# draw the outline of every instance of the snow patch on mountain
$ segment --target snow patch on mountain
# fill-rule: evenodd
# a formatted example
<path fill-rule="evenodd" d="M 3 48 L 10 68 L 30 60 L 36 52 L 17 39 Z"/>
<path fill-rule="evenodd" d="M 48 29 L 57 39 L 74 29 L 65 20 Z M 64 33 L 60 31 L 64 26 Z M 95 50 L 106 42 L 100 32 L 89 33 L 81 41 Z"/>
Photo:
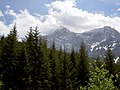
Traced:
<path fill-rule="evenodd" d="M 77 51 L 79 51 L 80 45 L 83 40 L 85 42 L 88 53 L 89 56 L 92 57 L 97 57 L 98 55 L 102 57 L 104 57 L 102 56 L 106 54 L 105 53 L 108 47 L 110 47 L 113 53 L 116 57 L 119 56 L 120 50 L 119 51 L 120 45 L 120 33 L 114 29 L 110 27 L 105 27 L 101 28 L 88 31 L 87 31 L 83 33 L 75 33 L 70 31 L 66 28 L 65 27 L 62 27 L 58 28 L 55 32 L 50 35 L 47 35 L 48 46 L 50 47 L 51 46 L 53 41 L 56 43 L 56 46 L 58 50 L 61 46 L 64 50 L 64 46 L 65 47 L 67 51 L 71 51 L 71 48 L 73 48 Z"/>
<path fill-rule="evenodd" d="M 101 43 L 105 41 L 107 40 L 105 39 L 101 40 L 103 41 L 93 43 L 91 46 L 91 51 L 93 51 L 93 50 L 96 46 L 100 46 L 100 42 Z M 103 48 L 101 47 L 99 48 L 98 48 L 95 50 Z"/>
<path fill-rule="evenodd" d="M 107 50 L 108 46 L 106 46 L 102 47 L 106 50 Z"/>
<path fill-rule="evenodd" d="M 117 63 L 119 59 L 119 58 L 118 56 L 115 60 L 114 58 L 115 63 Z"/>

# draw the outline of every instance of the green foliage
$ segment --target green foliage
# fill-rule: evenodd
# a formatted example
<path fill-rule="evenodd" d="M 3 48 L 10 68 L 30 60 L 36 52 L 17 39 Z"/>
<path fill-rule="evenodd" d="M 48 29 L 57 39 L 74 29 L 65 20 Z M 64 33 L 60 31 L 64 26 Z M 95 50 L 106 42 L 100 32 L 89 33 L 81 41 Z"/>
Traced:
<path fill-rule="evenodd" d="M 84 87 L 85 88 L 81 87 L 80 86 L 80 90 L 115 90 L 116 89 L 113 83 L 115 82 L 112 81 L 113 75 L 110 75 L 108 71 L 104 69 L 103 65 L 104 67 L 104 63 L 99 69 L 97 66 L 93 72 L 91 72 L 91 78 L 90 76 L 88 86 Z"/>
<path fill-rule="evenodd" d="M 50 67 L 49 60 L 49 53 L 48 51 L 46 42 L 43 40 L 42 39 L 39 35 L 39 33 L 37 29 L 37 26 L 34 31 L 31 27 L 30 29 L 30 33 L 29 31 L 27 38 L 26 36 L 27 41 L 26 45 L 27 49 L 27 55 L 28 63 L 27 67 L 28 71 L 28 86 L 31 86 L 27 89 L 36 89 L 34 90 L 41 89 L 48 89 L 50 86 L 51 85 L 47 83 L 49 83 L 50 76 L 50 72 L 49 65 Z"/>
<path fill-rule="evenodd" d="M 16 62 L 17 60 L 16 69 L 16 70 L 17 75 L 16 73 L 17 76 L 16 78 L 17 80 L 15 87 L 16 85 L 16 89 L 26 89 L 25 86 L 26 88 L 27 76 L 28 78 L 27 69 L 27 59 L 26 52 L 26 48 L 24 44 L 24 43 L 19 42 L 18 46 L 19 45 L 18 51 L 19 50 L 18 54 L 17 52 L 17 58 Z M 17 83 L 18 82 L 20 83 Z"/>
<path fill-rule="evenodd" d="M 61 77 L 60 84 L 60 90 L 72 90 L 72 85 L 70 77 L 69 66 L 69 59 L 67 55 L 66 50 L 64 50 L 63 55 L 63 59 L 61 59 L 61 63 L 60 74 L 60 79 Z"/>
<path fill-rule="evenodd" d="M 58 60 L 57 53 L 54 41 L 53 43 L 50 51 L 49 57 L 50 61 L 50 67 L 51 71 L 50 69 L 51 76 L 50 77 L 51 89 L 53 90 L 57 90 L 58 88 L 58 62 L 57 64 Z"/>
<path fill-rule="evenodd" d="M 115 64 L 114 57 L 110 48 L 108 47 L 105 58 L 105 64 L 106 64 L 105 68 L 109 71 L 110 74 L 115 74 L 115 70 L 114 67 L 115 69 Z"/>
<path fill-rule="evenodd" d="M 39 54 L 40 52 L 40 60 L 41 64 L 40 68 L 41 68 L 39 73 L 40 75 L 40 79 L 39 77 L 41 84 L 39 89 L 43 90 L 41 89 L 48 90 L 50 87 L 50 75 L 51 77 L 50 69 L 50 65 L 49 54 L 49 50 L 47 48 L 47 42 L 46 41 L 44 42 L 41 41 L 40 50 Z"/>
<path fill-rule="evenodd" d="M 79 53 L 78 51 L 77 53 L 73 48 L 70 54 L 64 48 L 64 52 L 61 47 L 60 50 L 56 50 L 55 44 L 53 41 L 53 45 L 49 49 L 47 46 L 47 41 L 41 37 L 37 27 L 33 29 L 34 28 L 30 28 L 30 30 L 27 35 L 26 38 L 21 41 L 22 42 L 18 41 L 17 37 L 16 24 L 7 36 L 0 36 L 0 89 L 5 90 L 78 90 L 79 86 L 82 86 L 79 88 L 83 89 L 94 90 L 107 90 L 105 89 L 111 90 L 116 89 L 114 85 L 116 85 L 118 89 L 120 86 L 120 71 L 119 67 L 120 65 L 119 63 L 115 64 L 113 60 L 115 60 L 114 59 L 110 50 L 106 53 L 105 63 L 105 67 L 104 64 L 101 68 L 102 63 L 104 63 L 97 59 L 95 63 L 91 61 L 88 57 L 86 49 L 84 42 L 81 44 Z"/>
<path fill-rule="evenodd" d="M 120 88 L 120 70 L 119 66 L 120 68 L 120 63 L 116 63 L 115 65 L 115 69 L 116 73 L 114 76 L 115 76 L 115 87 L 116 85 L 119 90 Z"/>
<path fill-rule="evenodd" d="M 12 30 L 11 30 L 9 35 L 8 33 L 8 35 L 4 40 L 2 48 L 2 57 L 1 55 L 2 62 L 2 66 L 3 64 L 2 69 L 3 71 L 2 80 L 4 84 L 5 89 L 13 88 L 16 83 L 17 79 L 16 81 L 17 74 L 16 76 L 16 69 L 17 61 L 16 63 L 17 57 L 17 35 L 16 26 L 14 26 Z"/>
<path fill-rule="evenodd" d="M 73 90 L 76 90 L 77 82 L 76 83 L 77 79 L 76 76 L 77 78 L 77 56 L 74 49 L 73 47 L 70 55 L 70 59 L 69 64 L 70 62 L 69 67 L 70 71 L 69 69 L 70 74 L 70 78 L 72 83 L 72 86 Z"/>
<path fill-rule="evenodd" d="M 77 77 L 78 81 L 78 85 L 86 86 L 89 79 L 89 74 L 90 76 L 89 69 L 89 62 L 88 57 L 85 46 L 84 42 L 82 42 L 80 48 L 80 52 L 79 53 L 80 57 L 80 61 L 77 63 L 79 63 L 78 68 L 78 73 Z"/>

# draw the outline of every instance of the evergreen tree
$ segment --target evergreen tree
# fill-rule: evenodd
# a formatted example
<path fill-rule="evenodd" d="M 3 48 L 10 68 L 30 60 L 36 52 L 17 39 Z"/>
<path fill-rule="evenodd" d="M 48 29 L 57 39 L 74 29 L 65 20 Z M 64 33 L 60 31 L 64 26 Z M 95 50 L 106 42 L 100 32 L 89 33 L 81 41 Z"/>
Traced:
<path fill-rule="evenodd" d="M 3 73 L 2 68 L 3 64 L 2 63 L 2 58 L 3 54 L 2 51 L 3 53 L 3 48 L 5 39 L 3 35 L 1 38 L 0 36 L 0 81 L 2 77 L 2 71 Z"/>
<path fill-rule="evenodd" d="M 77 58 L 76 54 L 74 50 L 74 49 L 73 47 L 70 55 L 70 63 L 69 68 L 71 80 L 72 84 L 72 88 L 75 90 L 76 90 L 76 88 L 77 82 L 76 84 L 77 77 L 76 79 L 77 75 Z"/>
<path fill-rule="evenodd" d="M 59 85 L 58 87 L 60 88 L 57 90 L 61 90 L 60 89 L 62 85 L 61 84 L 61 76 L 62 78 L 61 74 L 61 70 L 63 66 L 62 66 L 64 55 L 62 48 L 60 47 L 59 51 L 58 52 L 58 79 L 59 83 L 58 81 Z"/>
<path fill-rule="evenodd" d="M 72 83 L 70 77 L 69 65 L 70 63 L 69 64 L 69 59 L 68 55 L 65 50 L 65 48 L 63 54 L 61 52 L 61 62 L 60 66 L 61 64 L 60 73 L 60 88 L 58 89 L 63 90 L 73 90 L 72 87 Z"/>
<path fill-rule="evenodd" d="M 2 50 L 1 49 L 2 49 L 1 42 L 1 38 L 0 36 L 0 79 L 1 81 L 2 71 L 2 63 L 1 62 L 2 62 L 1 58 L 1 54 Z"/>
<path fill-rule="evenodd" d="M 39 50 L 41 50 L 39 45 L 40 41 L 39 39 L 40 39 L 39 33 L 37 27 L 36 27 L 34 31 L 31 27 L 30 29 L 30 33 L 29 31 L 27 38 L 26 36 L 27 40 L 27 52 L 28 64 L 27 68 L 28 66 L 28 71 L 29 75 L 28 80 L 28 86 L 30 90 L 33 89 L 38 90 L 38 89 L 40 85 L 40 80 L 39 82 L 40 78 L 41 73 L 40 75 L 41 71 L 41 60 L 42 56 L 40 54 L 41 51 Z"/>
<path fill-rule="evenodd" d="M 71 69 L 74 69 L 76 67 L 77 61 L 76 54 L 74 49 L 73 47 L 70 55 L 70 63 Z"/>
<path fill-rule="evenodd" d="M 5 38 L 6 37 L 2 36 L 0 38 L 0 89 L 2 90 L 3 86 L 3 80 L 2 82 L 3 77 L 2 79 L 3 75 L 3 70 L 4 72 L 3 67 L 3 56 L 4 52 L 3 54 L 4 47 L 3 49 L 5 42 Z"/>
<path fill-rule="evenodd" d="M 72 53 L 67 53 L 65 49 L 64 48 L 64 52 L 61 47 L 60 50 L 56 50 L 55 44 L 53 41 L 53 45 L 49 49 L 47 46 L 47 41 L 43 39 L 41 37 L 37 27 L 34 29 L 30 28 L 30 32 L 27 34 L 26 39 L 19 42 L 17 39 L 17 37 L 16 24 L 6 37 L 2 36 L 0 36 L 0 89 L 3 90 L 77 90 L 81 85 L 81 89 L 85 89 L 89 90 L 96 89 L 100 90 L 113 89 L 117 89 L 113 86 L 116 85 L 119 90 L 120 86 L 120 82 L 119 84 L 120 78 L 119 79 L 120 74 L 119 63 L 115 64 L 114 59 L 114 55 L 113 57 L 112 52 L 109 47 L 108 49 L 105 58 L 105 70 L 104 68 L 100 66 L 104 63 L 99 60 L 99 58 L 94 62 L 91 61 L 91 64 L 89 61 L 84 42 L 81 43 L 80 50 L 79 52 L 75 52 L 74 47 L 71 52 Z M 89 64 L 93 65 L 90 68 Z M 88 69 L 91 69 L 91 73 L 89 72 L 90 70 Z"/>
<path fill-rule="evenodd" d="M 28 33 L 26 37 L 26 46 L 27 58 L 26 56 L 27 60 L 27 69 L 26 67 L 27 71 L 26 74 L 27 72 L 28 76 L 26 79 L 28 79 L 27 84 L 27 89 L 28 89 L 32 90 L 31 89 L 32 88 L 34 87 L 30 86 L 32 82 L 33 79 L 32 76 L 33 78 L 32 74 L 34 73 L 33 70 L 34 56 L 33 57 L 34 53 L 34 42 L 33 31 L 32 27 L 30 27 L 30 31 Z"/>
<path fill-rule="evenodd" d="M 51 86 L 51 90 L 58 90 L 58 85 L 59 87 L 58 82 L 58 64 L 57 63 L 58 61 L 56 49 L 54 41 L 53 44 L 51 48 L 49 56 L 50 60 L 50 65 L 51 73 L 50 71 L 51 75 L 50 80 Z"/>
<path fill-rule="evenodd" d="M 41 66 L 40 78 L 41 84 L 39 89 L 42 90 L 49 90 L 50 88 L 50 75 L 51 77 L 50 72 L 50 67 L 49 54 L 49 50 L 47 48 L 47 41 L 43 40 L 41 40 L 40 43 L 40 51 L 39 49 L 40 53 L 39 51 L 40 56 Z"/>
<path fill-rule="evenodd" d="M 116 73 L 119 77 L 119 72 L 117 72 L 117 70 L 118 66 L 116 69 L 117 64 L 115 64 L 114 57 L 110 48 L 111 47 L 108 47 L 105 58 L 105 64 L 106 64 L 105 68 L 108 70 L 110 74 L 114 75 L 114 78 L 112 80 L 114 81 L 114 85 L 118 87 L 119 89 L 120 85 L 119 83 L 119 79 L 120 78 L 116 77 Z"/>
<path fill-rule="evenodd" d="M 84 87 L 85 86 L 86 86 L 90 76 L 89 69 L 89 62 L 88 57 L 85 46 L 84 42 L 82 42 L 80 48 L 80 53 L 79 51 L 80 56 L 80 59 L 78 67 L 78 72 L 77 79 L 78 77 L 77 81 L 78 79 L 77 83 L 78 81 L 78 86 L 81 85 Z"/>
<path fill-rule="evenodd" d="M 36 27 L 34 31 L 32 28 L 31 28 L 29 33 L 27 37 L 27 50 L 28 66 L 27 64 L 29 76 L 28 79 L 28 84 L 29 82 L 28 86 L 29 88 L 27 89 L 44 90 L 48 90 L 50 87 L 50 70 L 49 66 L 50 68 L 49 56 L 49 52 L 47 48 L 47 42 L 41 38 L 41 36 L 39 34 L 37 27 Z"/>
<path fill-rule="evenodd" d="M 16 72 L 17 77 L 16 84 L 16 88 L 14 88 L 18 90 L 27 89 L 26 85 L 27 81 L 27 76 L 28 78 L 27 71 L 27 57 L 25 43 L 23 42 L 21 42 L 17 45 L 19 45 L 18 51 L 19 50 L 17 57 L 17 61 Z"/>
<path fill-rule="evenodd" d="M 105 67 L 109 72 L 111 74 L 115 74 L 115 69 L 114 71 L 115 67 L 114 69 L 115 66 L 114 57 L 110 48 L 108 47 L 105 58 L 105 62 L 106 66 Z"/>
<path fill-rule="evenodd" d="M 16 65 L 17 61 L 16 63 L 17 59 L 16 61 L 17 57 L 17 36 L 16 25 L 15 25 L 6 38 L 6 39 L 2 48 L 2 61 L 3 67 L 2 68 L 3 72 L 3 76 L 2 80 L 4 84 L 4 89 L 7 90 L 11 88 L 14 89 L 16 82 L 17 77 L 16 74 L 15 69 L 16 71 Z"/>

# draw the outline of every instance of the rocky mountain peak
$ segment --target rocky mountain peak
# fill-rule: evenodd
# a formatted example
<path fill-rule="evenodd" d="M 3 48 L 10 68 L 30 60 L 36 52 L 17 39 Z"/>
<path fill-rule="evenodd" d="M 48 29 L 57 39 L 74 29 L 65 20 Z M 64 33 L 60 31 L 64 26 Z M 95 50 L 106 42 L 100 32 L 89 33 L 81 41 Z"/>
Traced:
<path fill-rule="evenodd" d="M 105 26 L 102 28 L 107 29 L 113 29 L 109 26 Z"/>
<path fill-rule="evenodd" d="M 120 50 L 119 51 L 120 45 L 120 33 L 113 28 L 112 28 L 108 26 L 106 26 L 102 28 L 95 29 L 82 33 L 79 34 L 77 33 L 72 32 L 68 29 L 62 26 L 61 26 L 51 35 L 46 36 L 48 37 L 48 43 L 49 47 L 52 43 L 50 43 L 54 40 L 55 43 L 57 48 L 59 49 L 59 47 L 63 47 L 65 46 L 68 51 L 71 51 L 72 46 L 73 47 L 78 51 L 80 46 L 81 41 L 84 41 L 87 47 L 88 55 L 91 57 L 97 57 L 99 55 L 101 57 L 105 54 L 105 50 L 106 51 L 108 46 L 110 46 L 115 56 L 119 56 Z"/>
<path fill-rule="evenodd" d="M 65 27 L 61 26 L 59 26 L 59 28 L 54 32 L 57 34 L 64 34 L 62 35 L 67 34 L 72 33 L 69 31 L 70 30 Z"/>

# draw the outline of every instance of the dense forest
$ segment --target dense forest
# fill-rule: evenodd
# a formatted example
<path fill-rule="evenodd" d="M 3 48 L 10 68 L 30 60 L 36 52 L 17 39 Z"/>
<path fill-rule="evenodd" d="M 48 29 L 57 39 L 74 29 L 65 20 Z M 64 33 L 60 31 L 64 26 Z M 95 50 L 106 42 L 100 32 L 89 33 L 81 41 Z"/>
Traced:
<path fill-rule="evenodd" d="M 25 37 L 25 38 L 20 41 L 18 41 L 16 26 L 13 27 L 13 28 L 7 36 L 1 35 L 0 38 L 0 89 L 3 90 L 119 90 L 120 88 L 120 63 L 115 63 L 114 60 L 114 56 L 109 46 L 108 49 L 104 58 L 104 60 L 100 60 L 99 56 L 98 58 L 90 59 L 87 54 L 86 48 L 84 42 L 81 43 L 80 47 L 79 52 L 76 52 L 73 47 L 71 51 L 72 52 L 67 52 L 65 48 L 64 49 L 60 48 L 60 50 L 56 50 L 56 47 L 54 41 L 50 49 L 47 46 L 47 40 L 43 39 L 39 32 L 40 31 L 36 28 L 31 28 Z"/>

